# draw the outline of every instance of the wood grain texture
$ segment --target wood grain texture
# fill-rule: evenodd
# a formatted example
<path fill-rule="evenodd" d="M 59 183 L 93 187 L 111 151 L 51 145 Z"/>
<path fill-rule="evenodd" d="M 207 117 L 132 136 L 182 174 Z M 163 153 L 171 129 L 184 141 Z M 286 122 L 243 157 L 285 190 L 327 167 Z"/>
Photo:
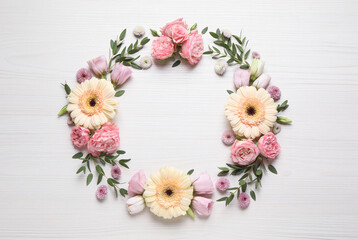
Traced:
<path fill-rule="evenodd" d="M 355 28 L 358 20 L 358 2 L 353 0 L 249 1 L 226 0 L 222 2 L 210 0 L 202 1 L 185 0 L 179 1 L 148 1 L 12 0 L 0 2 L 0 131 L 0 239 L 7 239 L 195 239 L 358 239 L 358 209 L 356 201 L 358 196 L 357 103 L 358 33 Z M 260 52 L 266 63 L 265 71 L 272 76 L 273 84 L 278 85 L 283 92 L 282 99 L 289 99 L 290 107 L 284 115 L 294 119 L 294 124 L 283 128 L 278 137 L 282 147 L 282 153 L 275 163 L 279 172 L 277 176 L 266 174 L 263 187 L 257 194 L 257 199 L 247 210 L 241 211 L 236 203 L 226 208 L 220 204 L 215 204 L 212 216 L 207 219 L 182 218 L 165 222 L 146 211 L 134 217 L 127 215 L 123 198 L 116 200 L 111 192 L 105 202 L 98 202 L 94 196 L 95 184 L 85 187 L 85 178 L 75 175 L 80 163 L 70 158 L 75 151 L 71 144 L 65 118 L 57 118 L 56 113 L 66 103 L 60 82 L 75 83 L 74 74 L 89 59 L 108 52 L 109 39 L 114 38 L 125 26 L 130 31 L 137 25 L 158 29 L 166 22 L 182 16 L 190 23 L 197 22 L 200 29 L 209 25 L 209 29 L 226 28 L 236 33 L 242 30 L 250 40 L 251 48 Z M 129 171 L 124 170 L 122 180 L 126 181 L 137 169 L 145 169 L 148 174 L 164 165 L 208 171 L 216 181 L 217 168 L 229 160 L 229 149 L 221 144 L 221 132 L 229 127 L 222 110 L 227 97 L 226 89 L 231 89 L 233 69 L 229 69 L 223 77 L 216 76 L 213 70 L 214 61 L 205 56 L 196 68 L 183 64 L 174 69 L 167 65 L 154 65 L 149 71 L 135 71 L 133 78 L 125 85 L 126 94 L 120 98 L 120 109 L 116 121 L 120 126 L 121 144 L 133 160 Z M 150 54 L 150 48 L 146 47 L 142 54 Z M 206 35 L 206 44 L 212 40 Z M 235 177 L 230 182 L 235 185 Z M 214 198 L 221 197 L 216 192 Z"/>

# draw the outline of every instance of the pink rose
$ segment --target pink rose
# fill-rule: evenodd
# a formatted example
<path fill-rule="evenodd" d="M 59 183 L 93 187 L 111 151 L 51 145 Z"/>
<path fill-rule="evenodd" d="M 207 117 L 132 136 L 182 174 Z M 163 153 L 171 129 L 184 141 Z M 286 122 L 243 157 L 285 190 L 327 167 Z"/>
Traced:
<path fill-rule="evenodd" d="M 186 27 L 184 27 L 180 25 L 175 25 L 172 30 L 172 38 L 174 43 L 182 43 L 186 41 L 189 37 L 189 33 Z"/>
<path fill-rule="evenodd" d="M 236 88 L 239 88 L 243 86 L 247 86 L 249 85 L 251 72 L 248 70 L 241 69 L 237 69 L 234 73 L 234 84 Z"/>
<path fill-rule="evenodd" d="M 175 46 L 169 37 L 165 36 L 161 36 L 153 41 L 152 44 L 152 54 L 151 54 L 153 58 L 158 59 L 164 60 L 172 56 L 175 50 Z"/>
<path fill-rule="evenodd" d="M 96 77 L 100 78 L 105 74 L 107 73 L 108 69 L 108 65 L 106 57 L 103 55 L 88 61 L 87 64 L 88 62 L 89 67 L 92 72 Z"/>
<path fill-rule="evenodd" d="M 257 146 L 250 140 L 244 141 L 240 141 L 236 140 L 232 146 L 231 149 L 231 155 L 232 161 L 236 164 L 237 164 L 245 166 L 250 164 L 255 161 L 260 152 Z"/>
<path fill-rule="evenodd" d="M 193 185 L 195 193 L 199 195 L 205 195 L 212 194 L 214 191 L 213 183 L 211 179 L 209 174 L 205 172 L 201 173 L 194 179 Z"/>
<path fill-rule="evenodd" d="M 128 192 L 129 196 L 141 195 L 144 191 L 144 189 L 146 182 L 146 176 L 144 171 L 142 170 L 140 170 L 132 176 L 132 177 L 128 183 Z"/>
<path fill-rule="evenodd" d="M 76 126 L 72 128 L 71 137 L 72 141 L 75 146 L 80 148 L 85 146 L 89 140 L 90 136 L 89 135 L 90 131 L 86 128 L 80 126 Z"/>
<path fill-rule="evenodd" d="M 121 85 L 123 84 L 131 77 L 132 71 L 129 67 L 125 66 L 124 65 L 120 63 L 116 63 L 113 68 L 112 72 L 111 73 L 111 79 L 112 83 Z"/>
<path fill-rule="evenodd" d="M 89 141 L 87 147 L 87 151 L 93 155 L 94 157 L 98 157 L 100 154 L 105 153 L 110 154 L 114 153 L 119 146 L 120 145 L 119 130 L 117 126 L 113 123 L 108 122 L 103 125 L 101 129 L 95 131 L 95 133 Z"/>
<path fill-rule="evenodd" d="M 198 63 L 202 56 L 204 47 L 203 46 L 203 39 L 201 34 L 199 34 L 197 30 L 193 30 L 189 36 L 188 40 L 183 43 L 182 46 L 180 54 L 184 59 L 187 59 L 190 64 L 193 65 Z"/>
<path fill-rule="evenodd" d="M 184 28 L 187 29 L 187 25 L 183 20 L 183 18 L 181 18 L 169 23 L 168 23 L 161 29 L 161 33 L 165 36 L 172 38 L 173 34 L 173 28 L 179 26 Z"/>
<path fill-rule="evenodd" d="M 193 199 L 192 204 L 194 209 L 196 213 L 202 216 L 208 216 L 211 214 L 213 205 L 214 204 L 213 200 L 204 197 L 196 196 Z"/>
<path fill-rule="evenodd" d="M 277 139 L 275 136 L 271 131 L 260 138 L 258 143 L 258 147 L 262 155 L 265 157 L 272 159 L 276 158 L 279 155 L 280 151 L 280 146 L 278 142 L 277 143 Z"/>

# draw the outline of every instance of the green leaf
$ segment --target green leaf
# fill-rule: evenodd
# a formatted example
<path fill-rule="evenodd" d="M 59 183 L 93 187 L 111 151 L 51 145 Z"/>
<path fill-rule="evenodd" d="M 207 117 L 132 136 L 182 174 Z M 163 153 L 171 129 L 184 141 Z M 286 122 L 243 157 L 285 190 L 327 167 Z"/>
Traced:
<path fill-rule="evenodd" d="M 213 54 L 213 53 L 212 49 L 211 51 L 206 51 L 202 54 L 206 55 Z"/>
<path fill-rule="evenodd" d="M 276 121 L 279 123 L 284 124 L 291 124 L 292 122 L 293 121 L 285 117 L 278 116 Z"/>
<path fill-rule="evenodd" d="M 128 165 L 126 164 L 124 164 L 126 163 L 120 160 L 119 163 L 121 165 L 124 167 L 129 169 Z"/>
<path fill-rule="evenodd" d="M 213 38 L 218 39 L 219 38 L 217 34 L 213 32 L 209 32 L 209 33 Z"/>
<path fill-rule="evenodd" d="M 216 200 L 217 202 L 226 201 L 227 197 L 223 197 L 221 198 Z"/>
<path fill-rule="evenodd" d="M 227 172 L 229 171 L 229 168 L 223 167 L 217 167 L 221 170 Z"/>
<path fill-rule="evenodd" d="M 221 40 L 217 40 L 213 42 L 215 43 L 213 44 L 215 44 L 219 46 L 223 47 L 227 49 L 229 49 L 229 46 L 222 41 Z"/>
<path fill-rule="evenodd" d="M 260 175 L 262 174 L 262 170 L 258 169 L 255 173 L 255 175 L 259 176 Z"/>
<path fill-rule="evenodd" d="M 125 29 L 121 32 L 120 36 L 120 40 L 123 40 L 125 37 L 126 33 L 126 29 Z"/>
<path fill-rule="evenodd" d="M 202 29 L 201 34 L 203 35 L 207 32 L 208 28 L 209 27 L 204 27 L 206 28 Z"/>
<path fill-rule="evenodd" d="M 104 172 L 101 166 L 97 165 L 96 166 L 96 171 L 100 174 L 104 174 Z"/>
<path fill-rule="evenodd" d="M 235 93 L 231 90 L 227 90 L 228 94 L 230 94 Z"/>
<path fill-rule="evenodd" d="M 120 193 L 124 198 L 128 193 L 129 192 L 125 189 L 121 188 L 119 191 L 120 191 Z"/>
<path fill-rule="evenodd" d="M 124 162 L 128 162 L 132 159 L 122 159 L 119 161 Z"/>
<path fill-rule="evenodd" d="M 195 216 L 193 211 L 189 206 L 189 208 L 186 213 L 190 216 L 190 217 L 195 218 Z"/>
<path fill-rule="evenodd" d="M 71 157 L 74 159 L 78 159 L 82 157 L 83 155 L 83 153 L 81 152 L 79 152 L 75 154 Z"/>
<path fill-rule="evenodd" d="M 85 166 L 81 166 L 77 171 L 76 174 L 78 174 L 82 172 L 83 170 L 84 175 L 86 171 L 86 167 Z"/>
<path fill-rule="evenodd" d="M 218 173 L 218 176 L 224 176 L 228 175 L 229 172 L 227 171 L 222 171 Z"/>
<path fill-rule="evenodd" d="M 254 191 L 252 190 L 251 189 L 250 194 L 251 198 L 255 201 L 256 201 L 256 196 Z"/>
<path fill-rule="evenodd" d="M 112 40 L 110 40 L 110 46 L 113 50 L 113 48 L 115 44 L 116 43 Z"/>
<path fill-rule="evenodd" d="M 249 50 L 245 53 L 244 57 L 245 61 L 247 59 L 249 55 L 251 50 Z"/>
<path fill-rule="evenodd" d="M 276 168 L 272 165 L 268 165 L 268 167 L 269 171 L 275 174 L 277 174 L 277 172 Z"/>
<path fill-rule="evenodd" d="M 242 192 L 246 192 L 247 187 L 247 183 L 245 182 L 244 186 L 243 184 L 241 188 L 242 190 Z"/>
<path fill-rule="evenodd" d="M 131 66 L 136 69 L 138 70 L 142 70 L 142 67 L 137 64 L 133 62 L 129 64 L 131 65 L 129 66 Z"/>
<path fill-rule="evenodd" d="M 219 37 L 221 34 L 220 30 L 221 29 L 217 28 L 216 33 Z"/>
<path fill-rule="evenodd" d="M 196 29 L 197 27 L 197 23 L 195 23 L 190 29 L 190 31 L 192 31 Z"/>
<path fill-rule="evenodd" d="M 240 180 L 239 183 L 240 186 L 244 185 L 246 182 L 245 180 Z"/>
<path fill-rule="evenodd" d="M 66 93 L 68 96 L 71 92 L 71 90 L 68 84 L 65 84 L 64 87 Z"/>
<path fill-rule="evenodd" d="M 176 67 L 176 66 L 180 65 L 181 61 L 179 60 L 178 60 L 174 62 L 172 66 L 172 67 Z"/>
<path fill-rule="evenodd" d="M 99 173 L 97 181 L 97 186 L 100 182 L 101 183 L 103 176 L 104 175 L 100 174 Z"/>
<path fill-rule="evenodd" d="M 289 105 L 287 104 L 288 102 L 288 100 L 285 100 L 282 104 L 278 105 L 277 110 L 279 112 L 283 111 L 287 109 Z"/>
<path fill-rule="evenodd" d="M 107 181 L 108 185 L 112 186 L 113 188 L 114 186 L 114 184 L 111 178 L 108 178 Z"/>
<path fill-rule="evenodd" d="M 241 65 L 240 68 L 243 69 L 249 69 L 249 66 L 245 64 L 246 65 Z"/>
<path fill-rule="evenodd" d="M 118 197 L 118 191 L 116 187 L 114 187 L 115 195 L 117 199 Z"/>
<path fill-rule="evenodd" d="M 226 200 L 226 206 L 230 204 L 234 197 L 234 195 L 232 192 L 230 195 Z"/>
<path fill-rule="evenodd" d="M 125 154 L 126 152 L 122 150 L 119 150 L 115 153 L 120 154 Z"/>
<path fill-rule="evenodd" d="M 231 174 L 232 175 L 238 175 L 242 173 L 243 171 L 243 169 L 236 169 L 232 171 Z"/>
<path fill-rule="evenodd" d="M 194 169 L 192 169 L 188 171 L 187 174 L 187 175 L 191 175 L 194 171 Z"/>
<path fill-rule="evenodd" d="M 88 186 L 91 182 L 93 178 L 93 174 L 91 172 L 90 174 L 88 174 L 86 183 Z"/>
<path fill-rule="evenodd" d="M 119 97 L 123 95 L 125 92 L 124 90 L 120 90 L 115 93 L 115 97 Z"/>
<path fill-rule="evenodd" d="M 231 168 L 236 169 L 240 169 L 241 171 L 242 167 L 239 165 L 238 165 L 226 163 L 226 165 L 230 167 Z"/>
<path fill-rule="evenodd" d="M 66 105 L 62 107 L 60 111 L 59 111 L 57 115 L 60 116 L 65 115 L 63 114 L 67 113 L 67 105 Z"/>
<path fill-rule="evenodd" d="M 140 43 L 142 45 L 144 45 L 150 41 L 151 40 L 147 37 L 146 37 L 142 39 Z"/>
<path fill-rule="evenodd" d="M 152 29 L 150 29 L 151 32 L 153 36 L 158 37 L 159 37 L 161 36 L 157 33 L 158 32 Z"/>

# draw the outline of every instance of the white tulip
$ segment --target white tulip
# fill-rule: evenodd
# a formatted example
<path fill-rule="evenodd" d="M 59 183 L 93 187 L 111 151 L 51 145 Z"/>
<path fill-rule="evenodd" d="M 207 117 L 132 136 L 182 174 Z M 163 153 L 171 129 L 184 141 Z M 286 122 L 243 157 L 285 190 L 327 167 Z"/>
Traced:
<path fill-rule="evenodd" d="M 268 86 L 271 80 L 271 77 L 267 74 L 262 74 L 253 82 L 252 86 L 255 86 L 257 88 L 262 88 L 266 89 Z"/>
<path fill-rule="evenodd" d="M 264 61 L 257 58 L 254 58 L 250 67 L 251 75 L 251 80 L 254 80 L 260 76 L 263 72 L 264 67 L 265 63 Z"/>
<path fill-rule="evenodd" d="M 132 197 L 128 199 L 126 205 L 127 203 L 127 209 L 130 215 L 136 214 L 144 210 L 145 206 L 144 198 L 142 196 L 138 195 L 133 197 Z"/>

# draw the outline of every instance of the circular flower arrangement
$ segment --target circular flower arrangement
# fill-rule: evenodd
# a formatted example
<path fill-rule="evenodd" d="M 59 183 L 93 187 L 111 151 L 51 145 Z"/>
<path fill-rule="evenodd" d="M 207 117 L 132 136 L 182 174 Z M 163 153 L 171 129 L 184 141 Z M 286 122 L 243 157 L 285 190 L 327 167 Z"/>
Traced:
<path fill-rule="evenodd" d="M 120 145 L 119 129 L 113 121 L 119 104 L 116 98 L 121 96 L 126 92 L 120 89 L 131 77 L 132 69 L 149 69 L 152 65 L 151 57 L 159 61 L 173 60 L 172 67 L 177 67 L 183 60 L 192 65 L 198 64 L 203 55 L 212 55 L 212 59 L 218 59 L 213 70 L 222 77 L 230 66 L 238 66 L 234 73 L 234 83 L 236 91 L 227 90 L 229 97 L 225 106 L 225 114 L 232 128 L 224 131 L 221 137 L 224 144 L 231 147 L 231 162 L 224 167 L 220 167 L 219 177 L 230 174 L 240 176 L 237 186 L 231 188 L 229 179 L 224 177 L 219 178 L 215 185 L 221 194 L 229 194 L 217 200 L 230 205 L 236 194 L 240 208 L 248 208 L 251 199 L 256 200 L 255 190 L 261 187 L 262 178 L 266 169 L 277 174 L 277 170 L 270 164 L 280 153 L 280 146 L 275 135 L 281 131 L 281 124 L 290 124 L 291 120 L 277 115 L 288 107 L 287 100 L 280 104 L 274 103 L 281 98 L 281 90 L 275 86 L 269 86 L 271 77 L 263 72 L 264 64 L 258 52 L 253 52 L 251 65 L 248 61 L 251 51 L 247 49 L 248 41 L 245 37 L 232 34 L 228 29 L 208 33 L 214 38 L 213 45 L 204 52 L 203 36 L 208 30 L 207 26 L 199 32 L 195 23 L 191 28 L 181 18 L 165 25 L 160 31 L 161 35 L 155 30 L 150 30 L 155 39 L 152 43 L 151 56 L 140 57 L 137 53 L 151 40 L 145 36 L 145 27 L 139 26 L 132 31 L 137 40 L 133 43 L 124 47 L 126 29 L 122 31 L 118 38 L 110 41 L 110 55 L 108 60 L 104 55 L 88 61 L 88 68 L 80 68 L 76 74 L 78 85 L 71 89 L 67 83 L 63 84 L 68 102 L 59 112 L 58 116 L 68 114 L 67 125 L 74 125 L 70 135 L 74 146 L 79 150 L 72 158 L 81 160 L 81 165 L 76 173 L 86 174 L 86 184 L 89 185 L 95 176 L 98 187 L 95 194 L 99 201 L 105 200 L 109 188 L 101 184 L 104 179 L 108 186 L 112 188 L 116 197 L 129 195 L 127 206 L 129 214 L 140 213 L 147 206 L 153 214 L 166 219 L 187 215 L 194 217 L 195 213 L 202 216 L 210 216 L 214 202 L 211 198 L 215 188 L 208 173 L 204 172 L 193 177 L 193 169 L 187 172 L 171 167 L 164 167 L 147 178 L 143 170 L 137 171 L 128 182 L 128 190 L 119 181 L 122 172 L 121 167 L 128 168 L 129 159 L 120 157 L 126 153 L 119 149 Z M 110 166 L 109 176 L 103 168 Z"/>

